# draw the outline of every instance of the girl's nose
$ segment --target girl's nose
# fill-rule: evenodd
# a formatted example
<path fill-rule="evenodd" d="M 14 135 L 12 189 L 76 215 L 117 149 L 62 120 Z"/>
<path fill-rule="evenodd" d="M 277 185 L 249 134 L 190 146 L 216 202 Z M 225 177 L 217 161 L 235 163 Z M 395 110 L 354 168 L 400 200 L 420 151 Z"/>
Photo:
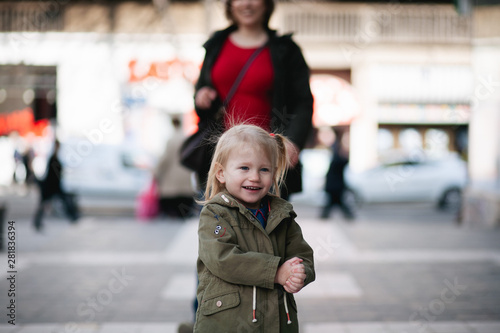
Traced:
<path fill-rule="evenodd" d="M 259 172 L 256 170 L 257 171 L 252 171 L 250 174 L 249 179 L 252 181 L 258 181 L 260 178 Z"/>

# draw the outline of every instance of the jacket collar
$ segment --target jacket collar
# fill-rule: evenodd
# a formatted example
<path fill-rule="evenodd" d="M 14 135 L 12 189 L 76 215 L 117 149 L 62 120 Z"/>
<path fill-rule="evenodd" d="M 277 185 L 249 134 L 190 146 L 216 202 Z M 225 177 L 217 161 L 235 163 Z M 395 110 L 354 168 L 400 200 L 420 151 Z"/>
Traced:
<path fill-rule="evenodd" d="M 266 230 L 269 233 L 273 231 L 284 219 L 290 217 L 295 219 L 296 214 L 293 210 L 293 206 L 289 202 L 274 195 L 269 194 L 267 197 L 270 206 L 270 210 Z M 239 213 L 247 217 L 251 217 L 252 213 L 243 205 L 226 191 L 223 191 L 210 200 L 209 203 L 219 204 L 220 205 L 238 210 Z M 259 222 L 253 218 L 249 218 L 250 221 L 255 222 L 254 224 L 262 228 Z"/>

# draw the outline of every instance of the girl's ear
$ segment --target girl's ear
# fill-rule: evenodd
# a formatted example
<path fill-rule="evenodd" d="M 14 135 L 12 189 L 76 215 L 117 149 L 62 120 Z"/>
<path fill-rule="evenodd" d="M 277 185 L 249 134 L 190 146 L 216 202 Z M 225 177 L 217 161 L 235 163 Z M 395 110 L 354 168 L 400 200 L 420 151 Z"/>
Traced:
<path fill-rule="evenodd" d="M 217 164 L 217 169 L 215 173 L 215 175 L 218 181 L 222 184 L 226 183 L 225 182 L 224 170 L 222 166 L 223 165 Z"/>

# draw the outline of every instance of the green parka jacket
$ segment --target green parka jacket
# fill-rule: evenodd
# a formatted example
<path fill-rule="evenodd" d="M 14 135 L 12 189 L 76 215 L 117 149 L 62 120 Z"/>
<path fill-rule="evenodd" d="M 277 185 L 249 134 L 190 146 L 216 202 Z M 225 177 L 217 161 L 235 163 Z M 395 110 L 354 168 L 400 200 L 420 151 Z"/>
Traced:
<path fill-rule="evenodd" d="M 296 257 L 303 259 L 306 275 L 305 285 L 315 280 L 313 251 L 304 239 L 300 227 L 295 221 L 296 215 L 291 204 L 276 196 L 268 196 L 270 210 L 265 230 L 252 213 L 225 191 L 217 195 L 204 206 L 201 212 L 199 228 L 199 255 L 197 263 L 199 283 L 197 294 L 199 304 L 194 332 L 220 333 L 225 332 L 298 332 L 297 309 L 293 295 L 285 292 L 282 286 L 274 283 L 275 276 L 279 266 L 289 259 Z M 286 307 L 289 312 L 291 323 L 287 324 Z M 257 321 L 253 320 L 254 307 Z"/>

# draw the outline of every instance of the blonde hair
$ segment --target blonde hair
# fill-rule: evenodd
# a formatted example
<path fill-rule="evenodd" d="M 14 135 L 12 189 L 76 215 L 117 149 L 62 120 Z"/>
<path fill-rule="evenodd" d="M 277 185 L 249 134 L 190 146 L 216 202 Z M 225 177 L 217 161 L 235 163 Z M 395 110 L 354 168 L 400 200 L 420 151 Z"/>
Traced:
<path fill-rule="evenodd" d="M 230 154 L 233 150 L 238 148 L 243 144 L 251 146 L 258 146 L 263 149 L 270 159 L 273 170 L 273 184 L 269 193 L 280 195 L 280 187 L 282 184 L 289 164 L 289 157 L 286 150 L 287 143 L 290 142 L 286 137 L 280 134 L 269 133 L 263 129 L 257 126 L 248 124 L 240 124 L 232 127 L 221 135 L 217 143 L 210 167 L 207 180 L 205 192 L 205 200 L 199 203 L 205 203 L 225 189 L 225 185 L 219 182 L 216 176 L 217 172 L 226 165 Z"/>

